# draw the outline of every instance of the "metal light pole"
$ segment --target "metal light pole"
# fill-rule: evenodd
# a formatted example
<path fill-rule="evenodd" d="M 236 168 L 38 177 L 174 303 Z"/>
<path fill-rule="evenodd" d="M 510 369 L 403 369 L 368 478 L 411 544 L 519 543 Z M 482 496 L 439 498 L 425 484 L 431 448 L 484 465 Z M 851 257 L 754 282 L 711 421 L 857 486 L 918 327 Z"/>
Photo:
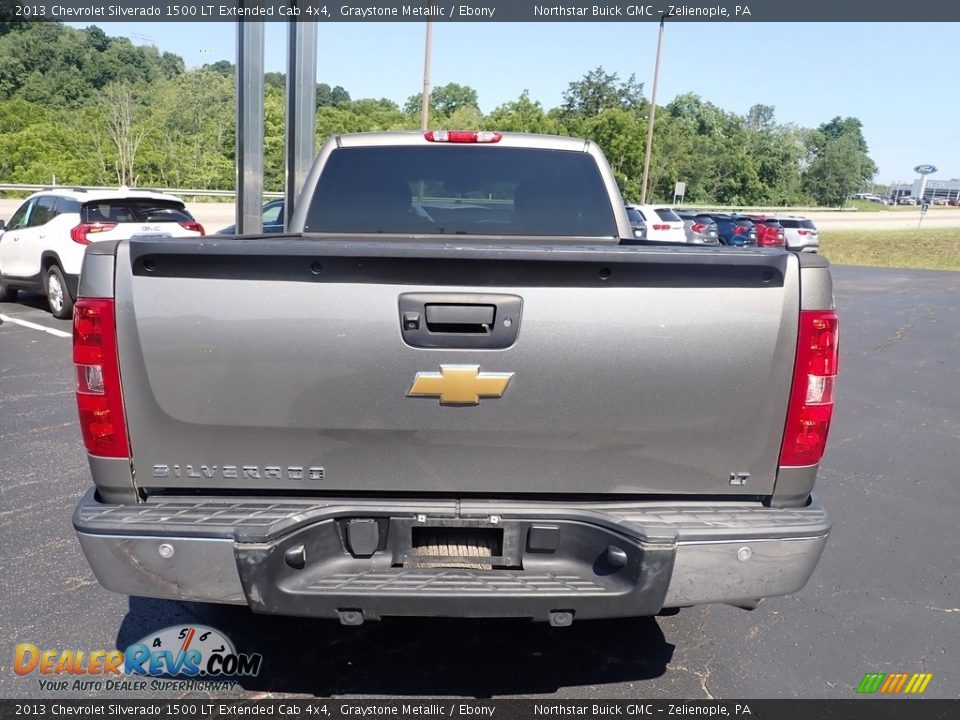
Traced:
<path fill-rule="evenodd" d="M 422 102 L 422 119 L 421 128 L 425 133 L 428 129 L 429 119 L 430 83 L 431 50 L 432 46 L 432 20 L 426 20 L 426 28 L 423 81 Z"/>
<path fill-rule="evenodd" d="M 318 23 L 290 20 L 288 24 L 286 99 L 285 182 L 284 228 L 289 227 L 293 216 L 294 206 L 313 160 L 316 138 L 316 91 Z M 290 0 L 290 5 L 303 11 L 306 0 Z"/>
<path fill-rule="evenodd" d="M 236 111 L 236 234 L 257 233 L 262 230 L 261 209 L 263 193 L 264 146 L 264 46 L 265 22 L 237 22 Z"/>
<path fill-rule="evenodd" d="M 641 204 L 647 203 L 649 167 L 651 155 L 658 83 L 661 49 L 664 33 L 664 24 L 669 15 L 663 14 L 660 20 L 653 83 L 648 121 L 648 126 L 643 170 Z"/>

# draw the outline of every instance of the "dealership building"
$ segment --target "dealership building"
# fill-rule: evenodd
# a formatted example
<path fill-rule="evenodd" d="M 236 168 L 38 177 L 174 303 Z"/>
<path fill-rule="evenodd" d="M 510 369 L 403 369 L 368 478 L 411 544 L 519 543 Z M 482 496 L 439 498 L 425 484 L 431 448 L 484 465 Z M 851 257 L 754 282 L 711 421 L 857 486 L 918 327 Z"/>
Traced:
<path fill-rule="evenodd" d="M 911 196 L 919 200 L 922 194 L 923 201 L 930 202 L 936 199 L 945 199 L 949 201 L 960 201 L 960 179 L 956 178 L 948 180 L 934 180 L 927 177 L 924 188 L 923 178 L 918 178 L 911 183 L 895 183 L 890 186 L 889 195 L 894 198 L 898 198 L 902 196 Z"/>

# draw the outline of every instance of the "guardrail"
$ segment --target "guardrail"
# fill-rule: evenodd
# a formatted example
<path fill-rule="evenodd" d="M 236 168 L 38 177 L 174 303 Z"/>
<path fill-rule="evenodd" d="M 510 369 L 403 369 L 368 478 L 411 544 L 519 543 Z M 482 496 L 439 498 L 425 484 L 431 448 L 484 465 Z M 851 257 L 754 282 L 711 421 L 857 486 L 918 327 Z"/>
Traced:
<path fill-rule="evenodd" d="M 782 206 L 742 206 L 701 204 L 693 203 L 674 205 L 667 203 L 654 203 L 681 209 L 694 209 L 712 212 L 748 212 L 760 214 L 782 214 L 786 212 L 795 213 L 834 211 L 851 212 L 859 212 L 856 207 L 820 207 L 810 206 L 804 207 Z M 179 196 L 235 198 L 236 190 L 219 190 L 176 188 L 146 188 L 138 187 L 128 189 L 163 193 Z M 89 191 L 100 190 L 117 190 L 117 187 L 38 184 L 0 184 L 0 192 L 34 192 L 56 188 L 76 189 Z M 262 197 L 271 199 L 284 197 L 283 192 L 265 191 Z"/>
<path fill-rule="evenodd" d="M 73 189 L 85 191 L 108 191 L 121 189 L 115 186 L 86 186 L 67 184 L 62 185 L 42 184 L 0 184 L 0 192 L 35 192 L 53 189 Z M 134 187 L 125 189 L 155 192 L 180 196 L 213 197 L 227 197 L 232 198 L 236 196 L 236 190 L 219 190 L 176 188 L 156 188 Z M 268 191 L 263 193 L 264 198 L 281 198 L 285 196 L 282 192 Z"/>
<path fill-rule="evenodd" d="M 687 204 L 671 205 L 667 203 L 653 203 L 658 205 L 662 204 L 671 207 L 676 210 L 698 210 L 707 212 L 728 213 L 743 213 L 776 215 L 816 212 L 860 212 L 859 208 L 853 207 L 796 206 L 738 206 L 726 205 L 722 206 L 692 203 Z"/>

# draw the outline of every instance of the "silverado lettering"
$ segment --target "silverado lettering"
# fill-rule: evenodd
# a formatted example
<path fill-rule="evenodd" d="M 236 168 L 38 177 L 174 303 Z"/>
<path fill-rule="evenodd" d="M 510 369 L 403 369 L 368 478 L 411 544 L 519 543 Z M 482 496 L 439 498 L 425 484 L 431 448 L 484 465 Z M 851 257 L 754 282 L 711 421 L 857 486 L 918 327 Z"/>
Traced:
<path fill-rule="evenodd" d="M 239 471 L 244 478 L 255 479 L 270 479 L 279 480 L 283 479 L 298 480 L 323 480 L 325 472 L 323 467 L 315 466 L 311 467 L 295 466 L 250 466 L 226 465 L 220 466 L 202 464 L 198 465 L 188 464 L 179 465 L 155 464 L 153 468 L 153 477 L 158 479 L 171 478 L 201 478 L 209 480 L 216 478 L 229 479 L 236 479 Z"/>

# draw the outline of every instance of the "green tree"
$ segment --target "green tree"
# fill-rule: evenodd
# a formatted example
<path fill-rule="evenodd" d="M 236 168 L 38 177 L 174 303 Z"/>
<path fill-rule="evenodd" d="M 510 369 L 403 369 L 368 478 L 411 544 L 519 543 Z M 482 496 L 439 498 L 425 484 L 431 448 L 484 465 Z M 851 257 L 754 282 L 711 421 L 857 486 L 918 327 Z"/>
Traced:
<path fill-rule="evenodd" d="M 230 188 L 235 184 L 235 66 L 225 59 L 188 71 L 179 56 L 110 36 L 95 25 L 79 31 L 57 23 L 0 23 L 0 176 L 7 182 L 49 183 L 54 174 L 61 183 L 90 184 L 134 183 L 147 186 Z M 816 201 L 836 205 L 855 189 L 866 186 L 875 172 L 858 118 L 836 117 L 814 130 L 777 123 L 773 106 L 757 103 L 743 115 L 734 114 L 687 92 L 658 111 L 650 169 L 651 197 L 669 201 L 675 181 L 684 180 L 690 202 L 774 204 Z M 475 89 L 452 82 L 434 89 L 431 104 L 433 124 L 438 127 L 481 128 L 589 137 L 606 153 L 625 198 L 639 198 L 648 106 L 633 75 L 625 81 L 599 66 L 568 86 L 561 106 L 547 110 L 526 91 L 483 116 Z M 388 99 L 352 99 L 345 87 L 317 84 L 317 141 L 335 133 L 419 128 L 420 95 L 411 96 L 403 108 Z M 279 190 L 283 180 L 285 75 L 274 71 L 265 76 L 265 187 Z"/>
<path fill-rule="evenodd" d="M 315 103 L 317 109 L 334 105 L 331 98 L 331 86 L 326 83 L 319 83 L 316 88 Z"/>
<path fill-rule="evenodd" d="M 26 69 L 22 61 L 17 57 L 10 55 L 0 55 L 0 97 L 6 98 L 10 98 L 19 90 L 26 74 Z"/>
<path fill-rule="evenodd" d="M 108 180 L 110 176 L 98 174 L 87 139 L 78 123 L 76 113 L 65 113 L 33 104 L 21 99 L 0 102 L 0 176 L 8 182 L 39 183 L 50 183 L 55 175 L 60 183 L 93 184 Z"/>
<path fill-rule="evenodd" d="M 316 118 L 318 142 L 331 135 L 343 133 L 387 130 L 412 129 L 417 126 L 392 101 L 385 99 L 376 100 L 362 99 L 335 106 L 322 107 L 318 110 Z"/>
<path fill-rule="evenodd" d="M 155 85 L 147 100 L 146 114 L 149 119 L 149 133 L 142 146 L 140 169 L 144 176 L 165 187 L 198 187 L 216 189 L 230 189 L 235 183 L 233 161 L 235 134 L 234 102 L 235 90 L 232 78 L 210 70 L 197 70 Z"/>
<path fill-rule="evenodd" d="M 113 83 L 102 92 L 99 101 L 99 108 L 103 121 L 103 128 L 112 145 L 117 184 L 124 186 L 135 186 L 138 180 L 137 167 L 137 156 L 141 145 L 147 133 L 139 107 L 135 101 L 132 88 L 126 83 Z"/>
<path fill-rule="evenodd" d="M 580 80 L 569 83 L 568 88 L 563 95 L 564 101 L 562 110 L 568 114 L 589 117 L 598 115 L 605 110 L 617 108 L 633 111 L 641 110 L 644 105 L 643 84 L 637 82 L 633 74 L 624 82 L 620 82 L 618 73 L 606 73 L 600 65 L 584 75 Z"/>
<path fill-rule="evenodd" d="M 858 150 L 864 153 L 868 152 L 867 144 L 862 131 L 862 124 L 859 119 L 852 117 L 841 118 L 837 116 L 827 123 L 821 125 L 817 129 L 821 135 L 824 143 L 846 136 L 852 137 L 855 140 Z"/>
<path fill-rule="evenodd" d="M 97 94 L 113 82 L 126 82 L 132 85 L 145 86 L 158 79 L 172 77 L 183 72 L 183 60 L 170 53 L 160 53 L 154 46 L 136 47 L 127 38 L 109 37 L 99 28 L 91 27 L 81 30 L 50 22 L 29 22 L 0 32 L 0 99 L 16 96 L 49 107 L 65 106 L 76 108 L 94 99 Z"/>
<path fill-rule="evenodd" d="M 333 87 L 326 83 L 321 83 L 317 85 L 316 98 L 316 107 L 319 108 L 323 107 L 340 106 L 350 102 L 351 98 L 348 92 L 342 87 L 338 85 Z"/>
<path fill-rule="evenodd" d="M 341 86 L 337 85 L 332 88 L 330 94 L 330 101 L 333 106 L 340 106 L 350 102 L 351 100 L 350 94 Z"/>
<path fill-rule="evenodd" d="M 96 26 L 90 26 L 83 31 L 86 35 L 85 41 L 94 51 L 101 52 L 106 50 L 110 43 L 110 38 L 102 29 Z"/>
<path fill-rule="evenodd" d="M 478 112 L 478 98 L 476 90 L 468 86 L 455 83 L 449 83 L 432 89 L 430 96 L 430 116 L 440 115 L 449 116 L 462 109 L 471 108 Z M 408 97 L 404 107 L 404 112 L 411 116 L 420 114 L 422 105 L 422 94 L 416 94 Z"/>
<path fill-rule="evenodd" d="M 646 123 L 622 108 L 607 108 L 597 115 L 584 121 L 580 134 L 596 142 L 607 157 L 624 197 L 630 200 L 638 201 L 641 195 L 642 167 L 643 156 L 642 149 L 645 141 Z"/>
<path fill-rule="evenodd" d="M 540 102 L 531 100 L 528 89 L 524 89 L 520 96 L 517 100 L 504 103 L 493 110 L 488 119 L 488 125 L 491 129 L 505 131 L 540 133 L 559 133 L 559 125 L 547 116 Z"/>
<path fill-rule="evenodd" d="M 803 187 L 822 205 L 839 206 L 843 205 L 847 197 L 864 183 L 872 178 L 876 171 L 876 166 L 861 149 L 855 137 L 851 135 L 844 135 L 824 142 L 803 177 Z"/>
<path fill-rule="evenodd" d="M 431 105 L 439 113 L 449 116 L 462 109 L 471 109 L 478 112 L 479 106 L 477 92 L 471 87 L 454 83 L 450 83 L 435 88 L 431 94 Z"/>
<path fill-rule="evenodd" d="M 266 72 L 264 75 L 264 86 L 278 89 L 282 92 L 285 91 L 286 81 L 286 77 L 285 73 L 277 72 Z"/>
<path fill-rule="evenodd" d="M 220 60 L 213 63 L 203 65 L 201 70 L 206 71 L 210 71 L 218 73 L 222 75 L 228 75 L 232 76 L 234 73 L 234 64 L 226 60 Z"/>
<path fill-rule="evenodd" d="M 284 92 L 282 88 L 271 87 L 265 88 L 264 107 L 264 165 L 263 186 L 266 191 L 283 191 L 285 159 L 284 152 L 285 148 L 284 115 L 285 111 Z"/>
<path fill-rule="evenodd" d="M 836 117 L 807 135 L 807 148 L 809 152 L 809 165 L 803 175 L 802 183 L 804 190 L 822 204 L 838 206 L 842 205 L 848 196 L 873 178 L 877 171 L 877 167 L 870 157 L 859 119 L 851 117 Z"/>
<path fill-rule="evenodd" d="M 774 117 L 775 113 L 775 108 L 769 105 L 755 104 L 748 111 L 746 118 L 746 122 L 749 129 L 754 132 L 770 131 L 774 129 L 775 125 Z"/>

